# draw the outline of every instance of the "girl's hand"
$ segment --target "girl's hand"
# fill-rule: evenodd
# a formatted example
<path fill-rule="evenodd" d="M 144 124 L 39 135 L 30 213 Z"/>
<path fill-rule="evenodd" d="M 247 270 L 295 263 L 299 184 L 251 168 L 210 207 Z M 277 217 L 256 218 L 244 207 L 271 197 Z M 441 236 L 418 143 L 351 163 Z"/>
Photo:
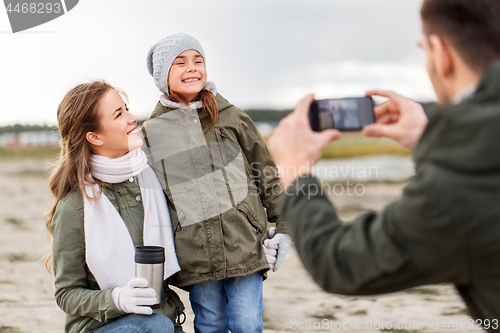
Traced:
<path fill-rule="evenodd" d="M 272 270 L 275 272 L 279 269 L 289 248 L 292 241 L 291 236 L 287 234 L 281 233 L 276 234 L 276 228 L 272 227 L 268 230 L 268 237 L 270 238 L 265 240 L 263 245 L 270 265 Z"/>
<path fill-rule="evenodd" d="M 154 312 L 150 306 L 156 303 L 156 291 L 152 288 L 148 288 L 149 282 L 143 278 L 132 278 L 125 287 L 122 288 L 118 287 L 113 289 L 112 294 L 112 298 L 114 303 L 118 309 L 126 313 L 131 313 L 147 315 L 150 315 Z"/>
<path fill-rule="evenodd" d="M 269 265 L 271 269 L 272 270 L 274 271 L 277 258 L 277 251 L 274 249 L 269 248 L 264 245 L 263 245 Z"/>
<path fill-rule="evenodd" d="M 263 246 L 269 264 L 272 271 L 276 270 L 275 269 L 275 264 L 277 260 L 277 255 L 278 253 L 276 249 L 272 249 L 264 245 L 265 241 L 264 242 Z M 269 228 L 267 233 L 268 235 L 268 239 L 273 238 L 276 233 L 276 229 L 275 227 L 271 227 L 272 228 Z"/>

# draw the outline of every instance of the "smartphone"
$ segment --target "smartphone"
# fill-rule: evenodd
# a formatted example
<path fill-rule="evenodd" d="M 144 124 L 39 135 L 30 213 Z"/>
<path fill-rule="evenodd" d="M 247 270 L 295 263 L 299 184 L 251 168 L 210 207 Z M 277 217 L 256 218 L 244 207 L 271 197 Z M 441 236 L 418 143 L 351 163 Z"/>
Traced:
<path fill-rule="evenodd" d="M 371 97 L 358 97 L 356 98 L 344 98 L 332 99 L 314 100 L 310 107 L 309 115 L 311 127 L 315 131 L 319 132 L 326 129 L 336 129 L 342 131 L 360 131 L 364 126 L 375 122 L 373 109 L 374 103 Z"/>

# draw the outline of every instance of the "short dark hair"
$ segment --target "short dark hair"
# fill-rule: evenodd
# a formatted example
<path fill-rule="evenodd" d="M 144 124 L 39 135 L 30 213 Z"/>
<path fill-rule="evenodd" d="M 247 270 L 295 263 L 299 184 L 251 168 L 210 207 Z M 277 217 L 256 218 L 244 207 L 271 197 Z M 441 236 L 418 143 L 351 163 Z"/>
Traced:
<path fill-rule="evenodd" d="M 500 58 L 500 0 L 425 0 L 421 9 L 421 16 L 425 35 L 436 34 L 449 42 L 457 51 L 466 63 L 474 70 L 481 73 L 494 61 Z"/>

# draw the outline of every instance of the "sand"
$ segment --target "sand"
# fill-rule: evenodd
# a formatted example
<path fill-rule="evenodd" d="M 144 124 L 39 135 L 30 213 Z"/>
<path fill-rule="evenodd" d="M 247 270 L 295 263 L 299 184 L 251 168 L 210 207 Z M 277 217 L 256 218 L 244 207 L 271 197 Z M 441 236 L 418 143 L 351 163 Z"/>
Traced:
<path fill-rule="evenodd" d="M 278 272 L 269 274 L 269 278 L 264 284 L 264 332 L 332 332 L 336 331 L 377 332 L 383 331 L 406 332 L 450 332 L 479 331 L 475 328 L 468 330 L 469 319 L 464 304 L 453 287 L 448 284 L 425 286 L 387 295 L 362 297 L 345 297 L 324 292 L 314 283 L 304 269 L 293 246 Z M 43 258 L 48 242 L 44 224 L 44 213 L 50 202 L 47 180 L 47 164 L 40 160 L 0 161 L 0 270 L 0 332 L 63 332 L 64 314 L 57 306 L 54 299 L 53 279 L 45 269 Z M 331 195 L 344 221 L 351 220 L 364 209 L 380 210 L 386 204 L 401 194 L 404 183 L 368 183 L 363 185 L 365 190 L 363 195 Z M 186 291 L 177 290 L 186 305 L 187 320 L 184 326 L 186 332 L 194 332 L 192 325 L 193 316 Z M 448 321 L 449 327 L 444 327 Z"/>

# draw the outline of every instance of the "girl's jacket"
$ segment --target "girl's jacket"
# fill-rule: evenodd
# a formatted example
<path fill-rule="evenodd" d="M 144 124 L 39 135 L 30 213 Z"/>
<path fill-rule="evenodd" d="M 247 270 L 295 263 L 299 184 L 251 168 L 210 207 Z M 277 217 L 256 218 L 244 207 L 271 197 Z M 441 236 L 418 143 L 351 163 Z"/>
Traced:
<path fill-rule="evenodd" d="M 276 223 L 278 233 L 288 233 L 287 227 L 278 215 L 276 207 L 278 197 L 282 193 L 276 166 L 257 128 L 248 115 L 217 94 L 218 117 L 215 125 L 204 134 L 200 122 L 205 114 L 203 110 L 173 109 L 158 103 L 150 119 L 143 124 L 142 129 L 145 144 L 143 148 L 148 156 L 148 162 L 155 171 L 166 194 L 174 231 L 176 252 L 181 270 L 172 279 L 171 283 L 180 287 L 186 287 L 198 283 L 248 275 L 260 271 L 266 272 L 269 268 L 262 244 L 266 236 L 269 222 Z"/>

